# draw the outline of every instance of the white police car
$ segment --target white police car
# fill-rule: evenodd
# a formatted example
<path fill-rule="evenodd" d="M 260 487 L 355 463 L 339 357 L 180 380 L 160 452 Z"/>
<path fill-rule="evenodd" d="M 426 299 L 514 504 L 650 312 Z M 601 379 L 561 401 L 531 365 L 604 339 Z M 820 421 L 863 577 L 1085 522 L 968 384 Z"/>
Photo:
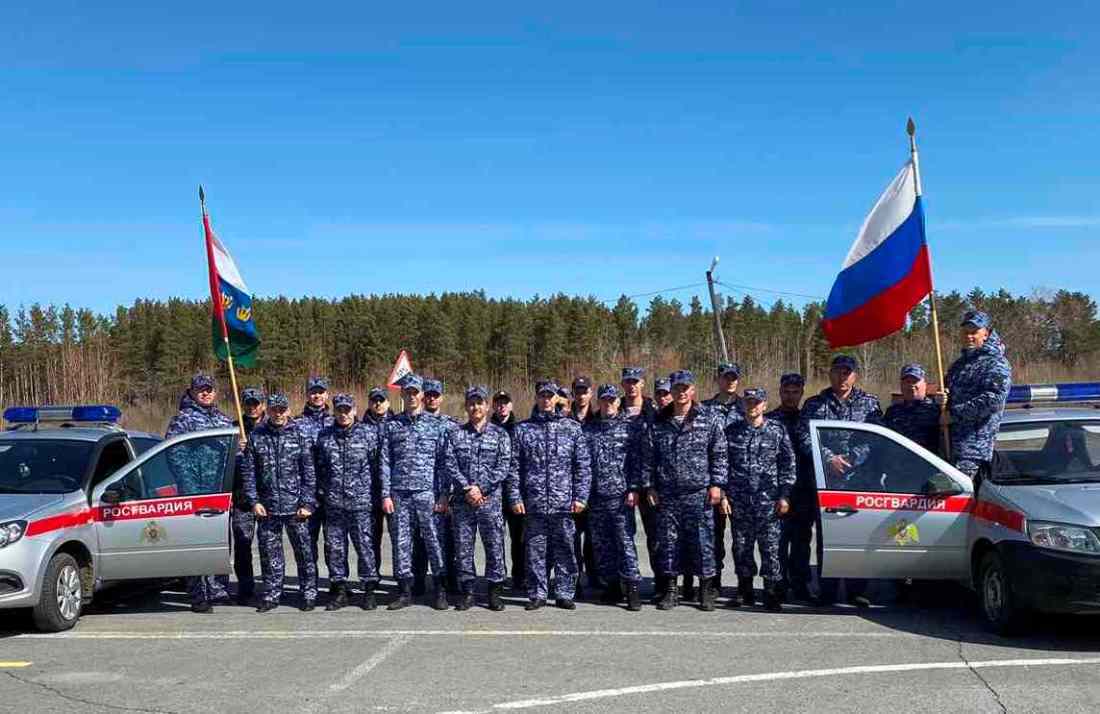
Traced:
<path fill-rule="evenodd" d="M 991 473 L 975 482 L 945 461 L 886 427 L 824 420 L 810 423 L 822 523 L 823 577 L 952 580 L 964 582 L 978 593 L 985 622 L 995 631 L 1006 633 L 1019 629 L 1029 611 L 1068 613 L 1100 613 L 1100 410 L 1088 402 L 1100 402 L 1100 382 L 1013 387 L 997 440 Z M 862 446 L 860 478 L 838 478 L 825 472 L 820 446 L 840 438 Z M 1059 407 L 1043 407 L 1045 401 Z"/>
<path fill-rule="evenodd" d="M 122 430 L 116 423 L 122 413 L 114 406 L 14 407 L 3 412 L 8 429 L 0 432 L 0 608 L 32 608 L 35 625 L 46 632 L 72 628 L 83 608 L 102 585 L 112 581 L 229 573 L 228 525 L 237 431 L 231 428 L 191 433 L 164 442 L 157 435 Z"/>

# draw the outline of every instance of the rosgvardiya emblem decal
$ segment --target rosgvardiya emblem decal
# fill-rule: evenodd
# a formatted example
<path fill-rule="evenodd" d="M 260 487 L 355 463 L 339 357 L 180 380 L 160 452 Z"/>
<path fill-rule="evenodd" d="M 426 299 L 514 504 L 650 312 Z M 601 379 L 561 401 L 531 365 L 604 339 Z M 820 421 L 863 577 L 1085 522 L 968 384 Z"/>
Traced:
<path fill-rule="evenodd" d="M 149 521 L 142 532 L 141 539 L 142 543 L 156 544 L 160 542 L 164 539 L 165 533 L 164 528 L 155 521 Z"/>
<path fill-rule="evenodd" d="M 916 544 L 920 542 L 919 530 L 916 525 L 902 518 L 888 528 L 888 533 L 897 545 L 902 546 Z"/>

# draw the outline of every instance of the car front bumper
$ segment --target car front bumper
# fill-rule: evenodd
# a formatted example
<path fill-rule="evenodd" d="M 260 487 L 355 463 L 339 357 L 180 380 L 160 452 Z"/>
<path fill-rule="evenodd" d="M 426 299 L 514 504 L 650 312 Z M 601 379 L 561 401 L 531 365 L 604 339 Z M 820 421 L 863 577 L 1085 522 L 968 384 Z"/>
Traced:
<path fill-rule="evenodd" d="M 32 607 L 37 604 L 39 598 L 40 570 L 52 545 L 52 541 L 44 538 L 26 537 L 0 550 L 0 609 Z"/>
<path fill-rule="evenodd" d="M 1010 542 L 999 546 L 1012 579 L 1014 595 L 1021 606 L 1045 612 L 1071 614 L 1100 614 L 1100 556 L 1086 556 L 1040 548 L 1026 542 Z"/>

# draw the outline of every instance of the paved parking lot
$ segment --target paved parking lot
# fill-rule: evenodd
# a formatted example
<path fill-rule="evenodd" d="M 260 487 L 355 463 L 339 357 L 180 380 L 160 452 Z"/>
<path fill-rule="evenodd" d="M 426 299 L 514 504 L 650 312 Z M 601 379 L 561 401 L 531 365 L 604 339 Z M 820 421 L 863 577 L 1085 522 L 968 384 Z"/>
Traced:
<path fill-rule="evenodd" d="M 1010 641 L 983 632 L 965 592 L 945 585 L 917 604 L 891 603 L 889 587 L 878 590 L 884 605 L 863 611 L 846 606 L 821 609 L 794 605 L 778 615 L 754 608 L 706 613 L 689 606 L 665 613 L 648 606 L 638 614 L 585 601 L 573 613 L 551 608 L 533 614 L 522 611 L 523 598 L 509 598 L 507 611 L 435 612 L 423 604 L 401 611 L 298 612 L 292 592 L 277 611 L 261 616 L 250 607 L 222 606 L 209 616 L 191 615 L 182 592 L 126 589 L 101 599 L 70 634 L 37 635 L 21 615 L 0 616 L 0 710 L 41 712 L 354 711 L 483 712 L 502 710 L 619 711 L 957 711 L 980 712 L 1025 711 L 1100 711 L 1100 623 L 1076 618 L 1040 619 L 1032 635 Z M 385 602 L 394 589 L 387 579 Z"/>

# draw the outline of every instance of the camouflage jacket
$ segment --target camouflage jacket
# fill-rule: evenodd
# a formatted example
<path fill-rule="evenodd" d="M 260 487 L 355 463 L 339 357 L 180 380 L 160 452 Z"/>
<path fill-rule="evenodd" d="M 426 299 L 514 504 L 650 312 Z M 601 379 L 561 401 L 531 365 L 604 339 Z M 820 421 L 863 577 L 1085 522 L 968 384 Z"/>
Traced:
<path fill-rule="evenodd" d="M 488 421 L 483 431 L 479 432 L 469 423 L 449 431 L 446 438 L 446 478 L 445 491 L 449 491 L 453 499 L 463 499 L 466 488 L 477 486 L 486 497 L 500 493 L 502 485 L 511 473 L 512 439 L 505 429 Z"/>
<path fill-rule="evenodd" d="M 675 420 L 671 404 L 662 409 L 649 432 L 648 443 L 643 450 L 644 486 L 654 488 L 661 494 L 674 495 L 687 493 L 715 486 L 724 488 L 728 481 L 728 462 L 727 443 L 724 431 L 725 417 L 720 410 L 694 404 L 682 423 Z"/>
<path fill-rule="evenodd" d="M 743 399 L 739 396 L 735 395 L 733 401 L 724 404 L 719 398 L 720 394 L 716 394 L 715 396 L 702 402 L 702 406 L 711 409 L 717 410 L 722 416 L 724 420 L 724 426 L 728 426 L 735 423 L 744 422 L 745 420 Z"/>
<path fill-rule="evenodd" d="M 938 452 L 940 437 L 940 407 L 933 399 L 926 397 L 921 400 L 904 401 L 891 405 L 885 412 L 884 425 L 915 442 L 934 453 Z"/>
<path fill-rule="evenodd" d="M 731 500 L 744 505 L 753 505 L 763 502 L 774 502 L 781 498 L 789 499 L 796 478 L 794 449 L 788 433 L 781 422 L 765 418 L 760 427 L 754 427 L 746 421 L 729 425 L 726 430 L 729 452 L 729 482 L 726 489 Z"/>
<path fill-rule="evenodd" d="M 370 510 L 374 505 L 373 501 L 378 480 L 381 441 L 377 430 L 361 423 L 355 423 L 346 428 L 334 425 L 323 430 L 317 438 L 316 457 L 318 492 L 323 503 L 328 508 L 346 511 Z"/>
<path fill-rule="evenodd" d="M 245 496 L 250 506 L 261 503 L 270 515 L 293 515 L 300 507 L 316 511 L 317 501 L 315 468 L 310 438 L 293 421 L 280 429 L 266 419 L 252 431 L 242 463 Z"/>
<path fill-rule="evenodd" d="M 213 493 L 221 491 L 224 477 L 225 457 L 224 450 L 211 444 L 193 448 L 179 448 L 168 451 L 168 461 L 176 480 L 180 495 L 188 495 L 202 493 Z M 202 407 L 189 394 L 185 393 L 180 400 L 178 413 L 172 418 L 166 431 L 166 439 L 187 433 L 235 426 L 230 418 L 214 406 Z"/>
<path fill-rule="evenodd" d="M 591 487 L 591 463 L 587 440 L 580 425 L 575 421 L 556 413 L 539 412 L 516 426 L 512 471 L 507 483 L 509 504 L 524 504 L 527 514 L 569 513 L 574 501 L 587 503 Z"/>
<path fill-rule="evenodd" d="M 816 395 L 807 399 L 802 408 L 800 419 L 798 448 L 804 457 L 813 458 L 809 424 L 811 420 L 833 420 L 881 424 L 883 415 L 878 398 L 858 388 L 853 389 L 848 399 L 843 401 L 836 397 L 831 388 L 826 388 Z M 845 456 L 853 468 L 864 463 L 869 455 L 869 445 L 858 440 L 852 441 L 852 431 L 840 430 L 831 430 L 822 433 L 822 459 L 827 460 L 837 455 Z"/>
<path fill-rule="evenodd" d="M 393 491 L 432 491 L 437 498 L 443 491 L 443 464 L 445 456 L 445 437 L 450 427 L 445 421 L 433 415 L 422 412 L 411 416 L 405 413 L 398 414 L 385 423 L 380 462 L 381 498 L 390 498 Z"/>
<path fill-rule="evenodd" d="M 948 407 L 952 420 L 950 432 L 951 442 L 951 458 L 958 459 L 992 460 L 994 440 L 998 431 L 1011 383 L 1011 367 L 1006 358 L 1004 345 L 997 333 L 993 331 L 980 349 L 964 351 L 949 369 L 945 379 L 949 388 Z"/>
<path fill-rule="evenodd" d="M 812 462 L 804 456 L 799 447 L 799 432 L 801 420 L 800 410 L 796 409 L 787 410 L 781 406 L 766 413 L 765 417 L 784 426 L 795 452 L 796 472 L 796 480 L 791 492 L 792 509 L 800 512 L 816 509 L 816 483 Z"/>
<path fill-rule="evenodd" d="M 300 415 L 292 420 L 299 430 L 307 436 L 312 444 L 316 445 L 317 438 L 324 429 L 334 425 L 334 419 L 327 406 L 317 408 L 307 404 Z"/>
<path fill-rule="evenodd" d="M 641 456 L 646 427 L 646 422 L 640 417 L 631 418 L 620 412 L 610 419 L 599 416 L 584 424 L 583 431 L 588 441 L 592 467 L 591 505 L 595 509 L 599 504 L 610 505 L 619 505 L 628 491 L 640 491 L 643 483 Z"/>

